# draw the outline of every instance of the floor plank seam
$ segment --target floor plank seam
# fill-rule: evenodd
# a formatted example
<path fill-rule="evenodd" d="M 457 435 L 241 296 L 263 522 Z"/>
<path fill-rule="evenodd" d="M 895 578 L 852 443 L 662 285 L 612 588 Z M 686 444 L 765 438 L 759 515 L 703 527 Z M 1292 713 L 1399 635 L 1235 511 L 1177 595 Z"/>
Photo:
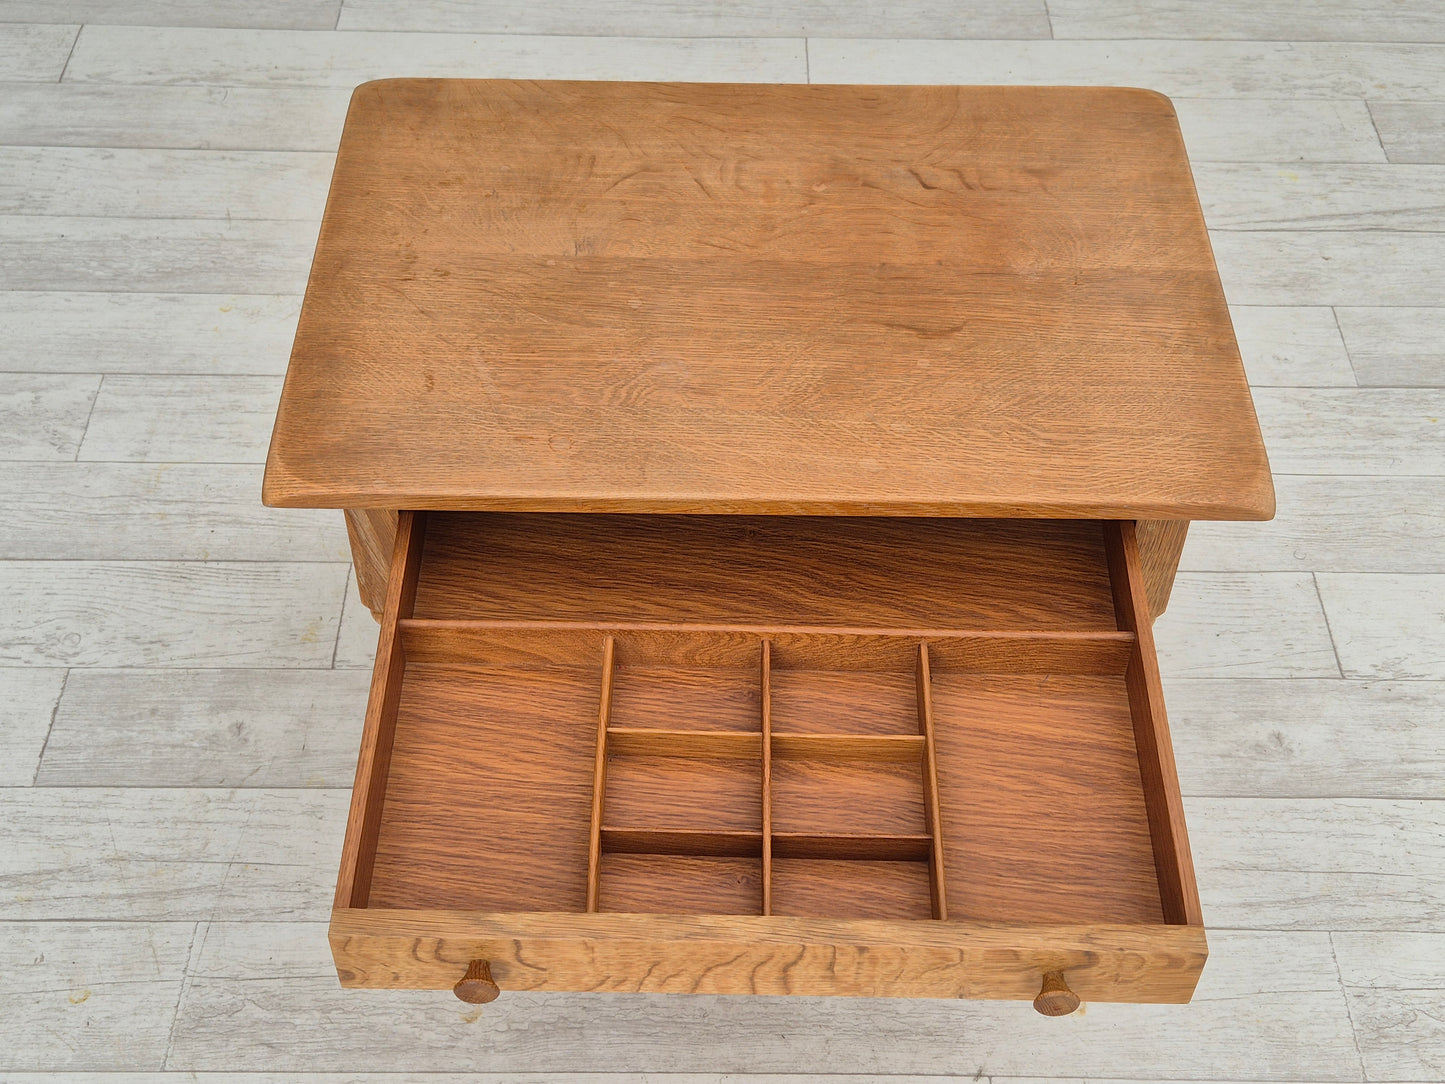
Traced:
<path fill-rule="evenodd" d="M 80 462 L 80 455 L 84 445 L 86 436 L 104 385 L 105 374 L 101 373 L 89 404 L 89 408 L 78 440 L 72 462 Z"/>
<path fill-rule="evenodd" d="M 1368 1077 L 1359 1040 L 1359 1034 L 1354 1021 L 1350 1001 L 1349 993 L 1343 978 L 1343 973 L 1338 960 L 1338 955 L 1334 939 L 1334 931 L 1328 933 L 1331 955 L 1340 984 L 1340 990 L 1344 1005 L 1356 1054 L 1359 1061 L 1360 1081 L 1368 1081 Z"/>
<path fill-rule="evenodd" d="M 354 575 L 354 564 L 349 566 L 343 590 L 339 615 L 331 660 L 330 669 L 337 669 L 337 662 L 342 631 L 345 626 L 345 620 L 347 604 L 349 599 Z"/>
<path fill-rule="evenodd" d="M 57 78 L 56 83 L 58 84 L 63 82 L 70 63 L 73 56 L 81 34 L 86 26 L 83 23 L 77 26 L 75 35 L 72 42 L 60 74 Z"/>
<path fill-rule="evenodd" d="M 202 922 L 194 922 L 186 958 L 178 988 L 176 1002 L 167 1036 L 166 1042 L 158 1068 L 162 1072 L 169 1071 L 176 1030 L 179 1024 L 182 1006 L 191 983 L 195 968 L 199 961 L 200 952 L 204 946 L 205 935 L 201 934 Z M 205 931 L 209 932 L 208 922 Z M 198 937 L 201 943 L 197 945 Z"/>
<path fill-rule="evenodd" d="M 64 696 L 69 679 L 71 670 L 67 668 L 62 676 L 61 687 L 51 711 L 49 724 L 37 758 L 35 771 L 32 776 L 31 787 L 35 787 L 39 785 L 38 781 L 46 752 Z"/>
<path fill-rule="evenodd" d="M 1348 677 L 1343 667 L 1336 638 L 1331 626 L 1328 611 L 1319 585 L 1317 573 L 1311 570 L 1311 579 L 1334 655 L 1340 678 Z"/>

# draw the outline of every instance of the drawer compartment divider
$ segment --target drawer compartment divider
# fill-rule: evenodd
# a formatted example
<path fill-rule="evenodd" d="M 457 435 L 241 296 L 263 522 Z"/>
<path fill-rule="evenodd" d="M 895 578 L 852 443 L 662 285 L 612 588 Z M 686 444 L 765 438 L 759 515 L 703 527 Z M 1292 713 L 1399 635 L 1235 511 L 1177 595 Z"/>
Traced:
<path fill-rule="evenodd" d="M 924 793 L 924 809 L 930 844 L 929 854 L 931 903 L 935 920 L 946 920 L 948 916 L 946 897 L 943 841 L 938 792 L 938 779 L 931 694 L 930 645 L 925 641 L 919 644 L 916 677 L 918 720 L 924 747 L 922 773 Z"/>
<path fill-rule="evenodd" d="M 771 665 L 772 645 L 768 638 L 761 640 L 759 667 L 760 693 L 761 773 L 761 912 L 763 916 L 772 916 L 773 873 L 772 782 L 774 747 L 771 714 Z"/>
<path fill-rule="evenodd" d="M 592 791 L 592 801 L 589 831 L 586 910 L 590 913 L 597 912 L 599 904 L 600 865 L 608 752 L 608 741 L 615 658 L 615 639 L 609 635 L 604 638 L 601 668 L 599 714 Z"/>

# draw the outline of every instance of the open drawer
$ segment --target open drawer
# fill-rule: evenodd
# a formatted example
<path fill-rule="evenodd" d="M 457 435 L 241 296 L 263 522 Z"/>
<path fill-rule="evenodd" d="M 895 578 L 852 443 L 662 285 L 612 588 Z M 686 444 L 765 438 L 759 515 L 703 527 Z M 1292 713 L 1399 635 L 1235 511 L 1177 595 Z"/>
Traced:
<path fill-rule="evenodd" d="M 344 986 L 456 988 L 469 1001 L 511 989 L 1034 999 L 1041 1012 L 1064 1013 L 1083 1000 L 1187 1002 L 1207 957 L 1132 522 L 402 512 L 330 934 Z"/>

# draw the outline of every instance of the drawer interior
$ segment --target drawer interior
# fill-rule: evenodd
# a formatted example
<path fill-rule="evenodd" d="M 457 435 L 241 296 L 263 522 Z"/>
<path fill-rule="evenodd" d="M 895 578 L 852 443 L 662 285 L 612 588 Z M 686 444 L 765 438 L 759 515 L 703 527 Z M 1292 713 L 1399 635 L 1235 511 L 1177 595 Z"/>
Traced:
<path fill-rule="evenodd" d="M 1130 524 L 1098 522 L 431 513 L 403 515 L 345 861 L 337 906 L 494 912 L 632 913 L 1048 923 L 1196 923 L 1199 919 Z"/>

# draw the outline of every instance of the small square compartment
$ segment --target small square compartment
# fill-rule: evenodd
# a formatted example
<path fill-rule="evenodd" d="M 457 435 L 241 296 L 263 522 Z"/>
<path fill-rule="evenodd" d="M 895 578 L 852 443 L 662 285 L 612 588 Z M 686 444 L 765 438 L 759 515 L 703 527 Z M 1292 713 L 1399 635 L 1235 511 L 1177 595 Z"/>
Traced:
<path fill-rule="evenodd" d="M 679 831 L 691 830 L 758 831 L 761 820 L 761 753 L 750 759 L 672 755 L 608 755 L 603 828 L 653 829 Z"/>
<path fill-rule="evenodd" d="M 771 718 L 774 734 L 915 735 L 919 733 L 915 677 L 908 661 L 902 661 L 900 670 L 802 670 L 776 665 L 772 673 Z"/>
<path fill-rule="evenodd" d="M 760 915 L 762 871 L 760 858 L 613 853 L 601 857 L 599 912 L 671 914 Z"/>
<path fill-rule="evenodd" d="M 929 868 L 927 862 L 774 858 L 772 868 L 772 914 L 782 916 L 852 919 L 928 920 L 933 918 Z"/>
<path fill-rule="evenodd" d="M 772 770 L 772 825 L 774 833 L 833 836 L 927 836 L 923 780 L 919 756 L 912 761 L 823 760 L 779 758 L 775 746 Z"/>
<path fill-rule="evenodd" d="M 755 671 L 691 666 L 645 666 L 621 664 L 615 668 L 612 680 L 610 718 L 613 727 L 635 729 L 757 732 L 760 728 L 760 692 Z"/>

